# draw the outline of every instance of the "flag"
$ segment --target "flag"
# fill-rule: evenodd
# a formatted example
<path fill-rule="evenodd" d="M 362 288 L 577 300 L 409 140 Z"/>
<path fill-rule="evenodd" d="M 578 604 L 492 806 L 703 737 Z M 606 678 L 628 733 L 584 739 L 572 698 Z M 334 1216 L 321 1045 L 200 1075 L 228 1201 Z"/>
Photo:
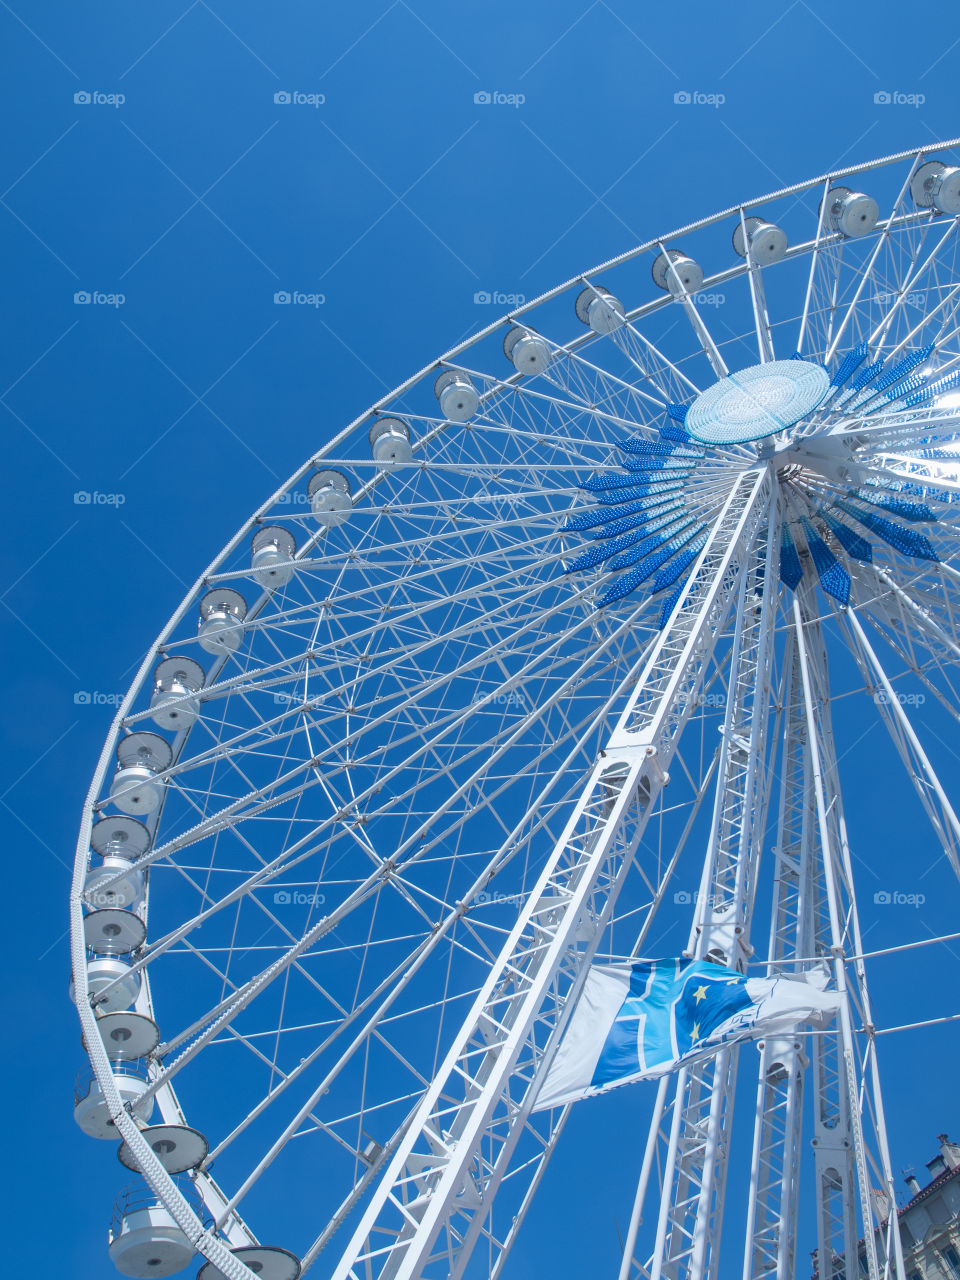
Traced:
<path fill-rule="evenodd" d="M 709 962 L 678 958 L 593 965 L 535 1102 L 538 1111 L 604 1092 L 632 1081 L 659 1077 L 694 1059 L 706 1057 L 731 1041 L 793 1031 L 801 1021 L 826 1026 L 841 1004 L 838 992 L 823 990 L 823 970 L 810 971 L 809 978 L 748 978 L 736 971 Z"/>

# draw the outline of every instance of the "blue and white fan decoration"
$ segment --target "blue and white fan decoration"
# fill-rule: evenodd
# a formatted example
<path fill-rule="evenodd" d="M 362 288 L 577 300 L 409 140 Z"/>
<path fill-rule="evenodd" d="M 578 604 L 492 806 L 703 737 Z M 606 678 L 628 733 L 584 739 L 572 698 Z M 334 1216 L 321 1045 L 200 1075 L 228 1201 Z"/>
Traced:
<path fill-rule="evenodd" d="M 938 561 L 932 541 L 916 526 L 937 521 L 939 504 L 955 501 L 958 494 L 884 477 L 881 467 L 871 467 L 872 455 L 888 451 L 960 460 L 960 453 L 936 447 L 953 440 L 938 433 L 931 412 L 960 380 L 960 368 L 937 376 L 935 348 L 929 344 L 892 360 L 873 358 L 865 342 L 835 358 L 833 370 L 800 356 L 751 366 L 719 380 L 689 404 L 666 404 L 661 422 L 619 442 L 615 464 L 586 478 L 580 486 L 592 505 L 569 516 L 564 530 L 583 532 L 591 541 L 566 567 L 573 573 L 601 569 L 614 575 L 601 581 L 596 606 L 608 607 L 642 589 L 660 600 L 656 626 L 663 627 L 671 615 L 735 477 L 760 457 L 776 461 L 784 504 L 779 572 L 783 584 L 796 590 L 805 573 L 814 573 L 823 591 L 843 606 L 850 600 L 851 562 L 873 563 L 879 541 L 908 559 Z M 827 440 L 841 444 L 859 464 L 845 481 L 842 468 L 817 466 Z"/>

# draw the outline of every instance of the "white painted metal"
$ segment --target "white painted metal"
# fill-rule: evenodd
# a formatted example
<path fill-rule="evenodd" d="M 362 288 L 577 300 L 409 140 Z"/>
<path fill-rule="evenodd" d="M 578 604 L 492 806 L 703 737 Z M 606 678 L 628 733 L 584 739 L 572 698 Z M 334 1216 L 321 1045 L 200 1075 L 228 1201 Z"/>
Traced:
<path fill-rule="evenodd" d="M 623 471 L 617 444 L 629 434 L 656 444 L 663 413 L 743 366 L 796 351 L 825 363 L 863 340 L 890 362 L 932 341 L 939 374 L 960 366 L 960 299 L 955 224 L 910 196 L 912 178 L 931 153 L 914 151 L 773 193 L 761 213 L 787 226 L 789 245 L 777 263 L 755 262 L 745 231 L 754 209 L 746 204 L 647 244 L 519 309 L 393 391 L 321 450 L 253 516 L 199 580 L 149 655 L 119 711 L 85 809 L 72 904 L 74 971 L 81 994 L 94 978 L 99 1003 L 77 1002 L 92 1063 L 116 1128 L 185 1239 L 235 1280 L 252 1274 L 228 1249 L 260 1245 L 247 1217 L 301 1149 L 331 1174 L 297 1247 L 305 1268 L 347 1278 L 503 1275 L 569 1113 L 530 1113 L 537 1086 L 601 937 L 641 954 L 703 798 L 714 805 L 689 950 L 745 967 L 755 946 L 772 974 L 824 962 L 850 1002 L 833 1033 L 761 1047 L 746 1220 L 725 1203 L 736 1082 L 754 1069 L 753 1047 L 727 1050 L 659 1086 L 619 1276 L 718 1277 L 722 1227 L 746 1278 L 796 1275 L 805 1256 L 796 1236 L 803 1147 L 813 1137 L 821 1280 L 831 1278 L 865 1233 L 868 1274 L 903 1274 L 895 1219 L 875 1248 L 871 1184 L 894 1196 L 867 987 L 858 919 L 830 721 L 830 691 L 814 568 L 801 541 L 807 578 L 778 622 L 780 522 L 797 518 L 796 483 L 818 502 L 869 484 L 917 486 L 938 514 L 927 532 L 941 559 L 913 563 L 877 544 L 872 565 L 852 563 L 850 644 L 872 686 L 894 690 L 858 619 L 870 619 L 947 710 L 960 717 L 951 668 L 960 652 L 955 548 L 960 457 L 922 457 L 913 446 L 918 428 L 950 446 L 959 427 L 949 402 L 909 410 L 835 392 L 791 440 L 712 450 L 698 462 L 691 506 L 708 539 L 662 632 L 642 587 L 609 611 L 595 608 L 607 571 L 569 572 L 587 542 L 566 523 L 584 504 L 584 479 Z M 171 759 L 143 778 L 150 846 L 89 871 L 87 835 L 107 801 L 117 740 L 150 727 L 150 670 L 167 653 L 194 654 L 204 673 L 202 702 L 183 693 L 184 723 L 166 722 Z M 193 1181 L 216 1225 L 205 1228 L 125 1112 L 96 1018 L 123 1001 L 161 1030 L 143 1100 L 156 1099 L 164 1126 L 199 1125 L 211 1154 Z M 889 203 L 873 234 L 847 242 L 824 215 L 796 232 L 794 197 L 842 186 L 870 193 L 886 181 Z M 950 857 L 960 854 L 960 825 L 898 699 L 879 708 Z M 130 908 L 147 927 L 147 943 L 124 968 L 98 975 L 81 935 L 90 905 Z M 664 291 L 637 301 L 613 277 L 639 255 L 687 244 L 708 269 L 694 298 L 668 256 Z M 555 311 L 608 279 L 625 301 L 622 323 L 576 325 L 573 340 L 555 340 Z M 178 1093 L 210 1091 L 222 1058 L 237 1066 L 237 1108 L 220 1132 L 183 1113 Z M 746 256 L 718 268 L 696 233 L 736 221 Z M 777 848 L 768 868 L 759 855 L 779 755 L 784 765 Z M 758 937 L 752 907 L 759 873 L 777 885 L 769 939 Z M 404 448 L 376 463 L 368 438 L 374 422 L 401 422 Z M 510 372 L 499 346 L 508 326 L 529 337 L 535 359 Z M 697 703 L 709 687 L 726 696 L 715 778 L 710 720 Z M 456 369 L 470 401 L 438 408 L 434 388 L 443 369 Z M 239 605 L 196 638 L 196 608 L 215 596 Z M 248 545 L 279 529 L 270 578 Z M 803 275 L 795 310 L 784 315 L 782 284 Z M 718 286 L 727 296 L 722 324 L 704 319 Z M 814 1133 L 803 1133 L 803 1099 L 813 1096 Z M 321 510 L 316 476 L 338 477 Z M 338 980 L 362 956 L 356 983 Z"/>
<path fill-rule="evenodd" d="M 444 1063 L 431 1084 L 334 1277 L 375 1275 L 401 1280 L 417 1275 L 460 1274 L 537 1092 L 531 1085 L 554 1040 L 567 1000 L 576 994 L 646 824 L 665 781 L 676 744 L 703 679 L 703 669 L 745 574 L 762 515 L 769 511 L 772 486 L 767 470 L 745 472 L 731 495 L 678 608 L 673 627 L 662 634 L 556 848 Z M 577 945 L 576 935 L 583 917 L 591 921 L 591 937 Z M 386 1251 L 380 1243 L 385 1232 L 395 1241 Z M 526 1093 L 517 1097 L 517 1081 L 527 1081 Z"/>
<path fill-rule="evenodd" d="M 755 884 L 770 781 L 765 765 L 774 627 L 778 605 L 778 563 L 780 539 L 780 503 L 774 481 L 764 524 L 764 537 L 755 568 L 741 577 L 723 727 L 718 789 L 688 954 L 743 970 L 751 952 L 749 937 Z M 654 1253 L 641 1270 L 652 1277 L 713 1274 L 718 1263 L 728 1160 L 727 1140 L 738 1060 L 737 1049 L 728 1049 L 711 1061 L 684 1069 L 678 1075 L 668 1147 L 662 1156 L 666 1169 Z M 661 1121 L 655 1114 L 648 1143 L 652 1141 Z"/>
<path fill-rule="evenodd" d="M 760 1054 L 757 1098 L 744 1254 L 744 1280 L 772 1277 L 788 1280 L 795 1274 L 797 1253 L 796 1216 L 799 1188 L 803 1094 L 807 1059 L 802 1047 L 789 1046 L 781 1068 L 776 1067 L 765 1044 Z M 785 668 L 781 688 L 783 712 L 783 741 L 777 839 L 773 853 L 776 865 L 767 975 L 795 973 L 800 967 L 793 957 L 811 957 L 814 953 L 815 879 L 810 762 L 801 696 L 797 646 L 792 623 L 785 645 Z"/>

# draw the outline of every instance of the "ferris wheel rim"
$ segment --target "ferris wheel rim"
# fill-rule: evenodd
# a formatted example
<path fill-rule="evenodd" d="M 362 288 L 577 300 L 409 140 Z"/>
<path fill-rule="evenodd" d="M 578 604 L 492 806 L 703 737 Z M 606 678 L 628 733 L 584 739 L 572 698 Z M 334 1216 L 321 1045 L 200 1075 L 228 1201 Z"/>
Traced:
<path fill-rule="evenodd" d="M 97 798 L 102 792 L 114 747 L 134 701 L 147 680 L 152 663 L 171 654 L 164 646 L 204 586 L 208 585 L 214 571 L 238 547 L 287 490 L 381 410 L 483 339 L 528 315 L 534 308 L 588 282 L 588 278 L 672 242 L 675 238 L 720 221 L 747 208 L 811 188 L 835 178 L 849 176 L 944 148 L 960 145 L 960 138 L 900 153 L 802 182 L 722 211 L 652 240 L 573 278 L 499 318 L 429 364 L 376 402 L 312 456 L 247 520 L 196 581 L 151 648 L 118 709 L 91 784 L 83 814 L 71 898 L 71 915 L 75 930 L 84 913 L 82 873 Z M 78 1001 L 85 1036 L 92 1036 L 98 1023 L 93 1011 L 83 1000 Z M 667 295 L 627 312 L 627 318 L 632 319 L 670 304 L 672 299 Z M 708 283 L 743 275 L 748 269 L 745 262 L 709 278 Z M 73 940 L 75 970 L 79 954 L 80 972 L 85 966 L 85 952 L 77 935 Z M 587 332 L 559 349 L 572 352 L 595 336 Z M 500 386 L 519 382 L 523 375 L 511 373 L 509 377 L 497 379 Z M 250 610 L 255 617 L 259 606 L 271 596 L 266 588 Z M 817 241 L 795 247 L 796 257 L 809 253 Z M 178 736 L 175 742 L 176 755 L 186 739 Z M 215 659 L 211 671 L 227 660 Z M 918 221 L 927 214 L 922 212 L 910 220 Z"/>
<path fill-rule="evenodd" d="M 113 719 L 100 760 L 85 801 L 89 805 L 103 780 L 109 760 L 110 744 L 115 740 L 127 711 L 157 654 L 217 565 L 241 543 L 251 529 L 259 523 L 278 498 L 371 417 L 444 365 L 485 338 L 546 302 L 584 284 L 585 279 L 618 266 L 683 235 L 726 219 L 742 210 L 819 186 L 839 177 L 847 177 L 941 149 L 960 147 L 960 136 L 893 153 L 854 166 L 837 169 L 767 193 L 679 227 L 589 268 L 504 314 L 443 353 L 379 398 L 331 438 L 321 449 L 313 453 L 249 516 L 193 583 L 147 653 Z M 657 298 L 626 313 L 628 319 L 670 304 L 670 297 Z M 746 263 L 739 263 L 713 276 L 705 283 L 743 274 L 748 269 Z M 589 333 L 577 335 L 568 345 L 573 349 L 592 339 Z M 514 373 L 499 381 L 508 384 L 518 382 L 523 375 Z M 79 854 L 85 835 L 81 832 L 77 847 Z M 269 596 L 269 591 L 262 592 L 261 600 Z"/>

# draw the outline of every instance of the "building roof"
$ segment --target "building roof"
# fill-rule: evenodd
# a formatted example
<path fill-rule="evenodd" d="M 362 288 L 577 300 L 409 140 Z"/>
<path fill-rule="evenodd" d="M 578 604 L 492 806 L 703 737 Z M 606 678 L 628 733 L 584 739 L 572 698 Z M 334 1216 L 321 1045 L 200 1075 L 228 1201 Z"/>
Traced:
<path fill-rule="evenodd" d="M 939 1191 L 952 1179 L 960 1176 L 960 1164 L 953 1167 L 948 1166 L 938 1174 L 924 1187 L 902 1206 L 897 1209 L 898 1220 L 909 1211 Z M 810 1251 L 814 1261 L 813 1272 L 814 1280 L 819 1276 L 817 1249 Z M 887 1217 L 874 1230 L 875 1235 L 887 1225 Z M 947 1143 L 953 1147 L 945 1135 L 940 1135 L 941 1144 Z M 866 1237 L 860 1237 L 857 1243 L 859 1249 L 864 1243 Z M 837 1254 L 834 1258 L 842 1258 L 843 1254 Z"/>

